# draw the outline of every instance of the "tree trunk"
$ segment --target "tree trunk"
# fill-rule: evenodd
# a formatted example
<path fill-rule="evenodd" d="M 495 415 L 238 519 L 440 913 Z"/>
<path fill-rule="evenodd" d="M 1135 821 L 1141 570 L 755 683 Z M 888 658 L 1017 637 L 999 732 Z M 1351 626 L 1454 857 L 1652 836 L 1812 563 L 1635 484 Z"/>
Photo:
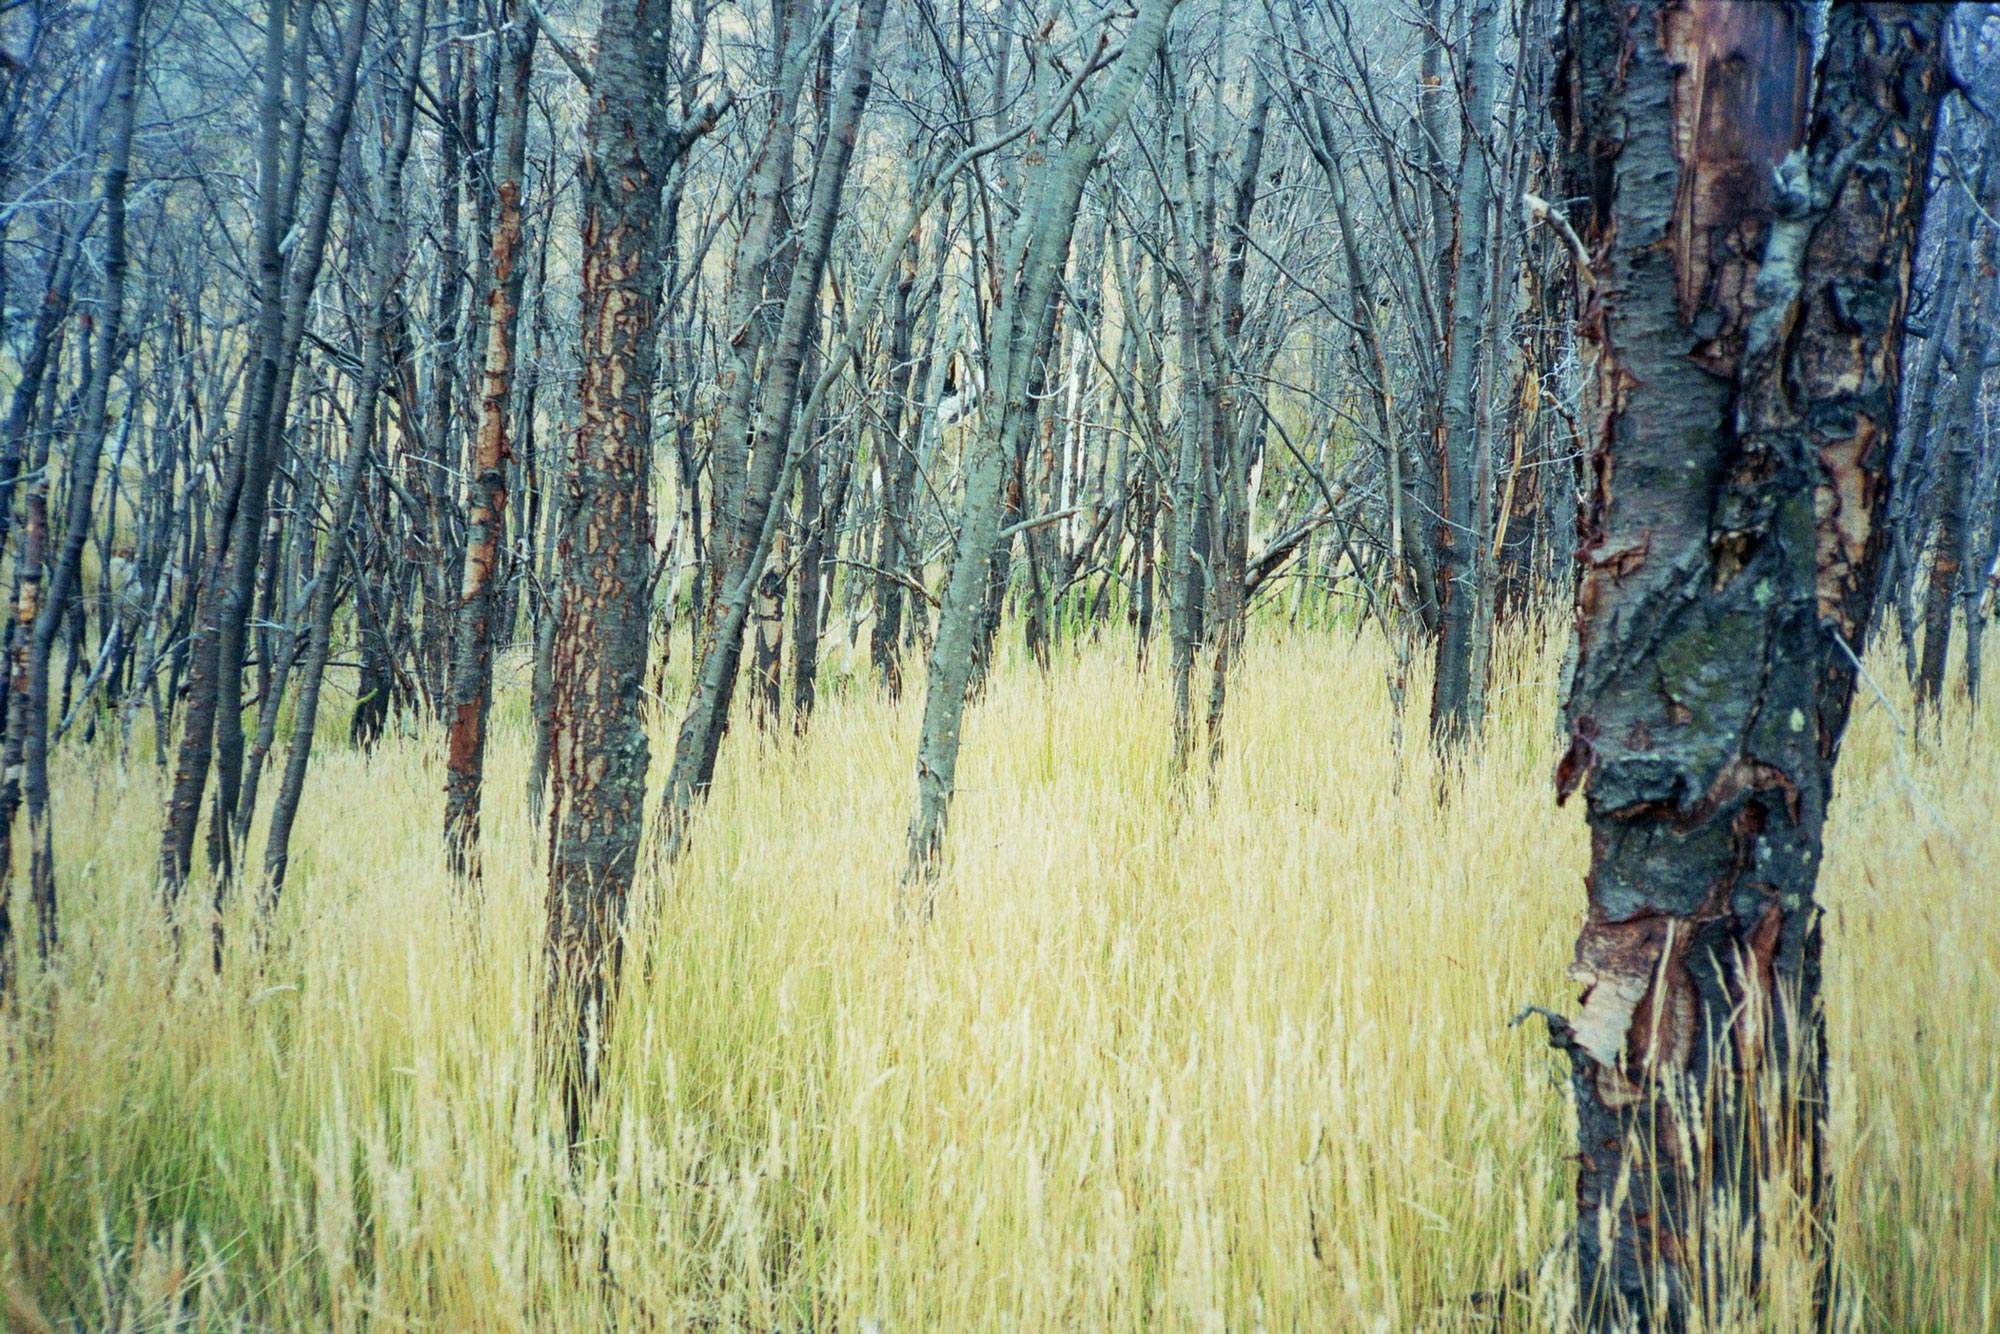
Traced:
<path fill-rule="evenodd" d="M 570 449 L 551 674 L 551 836 L 547 947 L 549 996 L 545 1053 L 562 1096 L 572 1141 L 579 1130 L 619 973 L 627 897 L 632 887 L 642 826 L 648 751 L 640 707 L 650 618 L 645 604 L 651 571 L 651 411 L 658 342 L 660 204 L 675 134 L 665 114 L 671 18 L 669 0 L 611 0 L 602 16 L 583 171 L 582 359 L 577 426 Z"/>
<path fill-rule="evenodd" d="M 709 787 L 729 711 L 743 645 L 742 603 L 768 554 L 767 519 L 788 473 L 802 367 L 817 321 L 820 292 L 844 186 L 873 79 L 875 49 L 886 5 L 884 0 L 864 0 L 857 15 L 852 53 L 822 142 L 804 225 L 800 230 L 780 326 L 771 348 L 748 474 L 727 541 L 718 533 L 713 577 L 723 595 L 706 642 L 690 706 L 679 733 L 666 796 L 670 853 L 678 851 L 690 812 Z M 818 408 L 808 404 L 806 423 Z"/>
<path fill-rule="evenodd" d="M 315 577 L 307 624 L 307 639 L 286 766 L 274 805 L 264 853 L 265 906 L 274 903 L 283 886 L 289 862 L 289 843 L 309 767 L 340 584 L 369 467 L 373 459 L 379 397 L 386 375 L 388 326 L 405 260 L 401 231 L 402 182 L 413 131 L 415 93 L 421 64 L 428 0 L 416 0 L 407 68 L 397 100 L 376 215 L 372 221 L 372 259 L 359 374 L 356 381 L 351 436 L 338 480 L 331 522 Z M 386 671 L 371 681 L 369 645 L 382 637 L 362 628 L 362 690 L 389 691 Z M 357 610 L 357 623 L 368 619 Z"/>
<path fill-rule="evenodd" d="M 917 753 L 918 807 L 909 830 L 908 866 L 913 874 L 929 879 L 937 870 L 953 788 L 962 714 L 973 667 L 987 580 L 999 537 L 1003 491 L 1020 440 L 1033 421 L 1034 404 L 1028 393 L 1032 368 L 1044 352 L 1048 313 L 1088 174 L 1135 99 L 1141 75 L 1157 56 L 1176 0 L 1143 0 L 1107 82 L 1060 154 L 1044 163 L 1034 208 L 1020 217 L 1020 241 L 1009 248 L 1022 262 L 1007 277 L 989 341 L 996 378 L 987 385 L 970 446 L 965 499 L 951 575 L 941 601 Z"/>
<path fill-rule="evenodd" d="M 1214 560 L 1216 579 L 1215 645 L 1207 721 L 1210 766 L 1221 760 L 1228 675 L 1240 653 L 1247 627 L 1247 560 L 1251 502 L 1248 488 L 1255 443 L 1261 439 L 1262 415 L 1239 402 L 1238 396 L 1261 398 L 1267 391 L 1255 381 L 1240 389 L 1237 361 L 1244 322 L 1243 288 L 1249 249 L 1249 225 L 1257 200 L 1272 93 L 1260 63 L 1256 66 L 1248 127 L 1233 189 L 1225 242 L 1227 250 L 1212 341 L 1216 374 L 1214 418 L 1220 509 Z"/>
<path fill-rule="evenodd" d="M 746 189 L 749 214 L 736 250 L 725 319 L 727 327 L 719 385 L 722 396 L 710 450 L 710 564 L 703 577 L 705 605 L 697 633 L 694 669 L 700 675 L 731 587 L 749 562 L 756 534 L 744 522 L 759 389 L 757 370 L 773 321 L 766 289 L 784 290 L 787 284 L 770 281 L 774 268 L 792 261 L 780 255 L 790 187 L 801 90 L 808 65 L 811 5 L 774 2 L 774 49 L 768 117 Z"/>
<path fill-rule="evenodd" d="M 1917 578 L 1924 539 L 1926 516 L 1921 514 L 1921 466 L 1930 447 L 1945 363 L 1944 351 L 1955 338 L 1963 339 L 1959 298 L 1965 273 L 1972 265 L 1971 228 L 1967 226 L 1965 191 L 1948 191 L 1932 219 L 1943 240 L 1942 253 L 1925 251 L 1935 277 L 1923 299 L 1928 327 L 1911 373 L 1905 376 L 1904 410 L 1892 466 L 1890 553 L 1885 563 L 1883 592 L 1893 599 L 1904 650 L 1906 676 L 1914 683 L 1920 660 L 1917 638 L 1920 609 L 1914 601 L 1924 582 Z M 1983 165 L 1987 180 L 1993 169 L 1991 163 Z"/>
<path fill-rule="evenodd" d="M 876 552 L 873 592 L 875 616 L 870 639 L 871 662 L 884 689 L 892 701 L 900 696 L 902 681 L 900 645 L 904 596 L 903 571 L 910 559 L 908 537 L 911 503 L 916 476 L 917 438 L 922 423 L 911 390 L 924 381 L 914 361 L 912 297 L 919 273 L 919 254 L 913 249 L 905 254 L 890 314 L 889 425 L 880 435 L 883 445 L 880 468 L 882 477 L 881 530 Z"/>
<path fill-rule="evenodd" d="M 1859 645 L 1879 556 L 1885 456 L 1894 433 L 1901 327 L 1940 90 L 1938 10 L 1923 6 L 1841 5 L 1833 10 L 1823 93 L 1802 155 L 1811 48 L 1803 6 L 1570 0 L 1562 111 L 1591 273 L 1578 332 L 1586 355 L 1590 485 L 1583 519 L 1574 674 L 1565 709 L 1571 741 L 1556 774 L 1559 797 L 1585 790 L 1592 836 L 1587 915 L 1570 974 L 1585 986 L 1579 1018 L 1552 1021 L 1553 1041 L 1569 1052 L 1579 1128 L 1577 1245 L 1584 1320 L 1591 1330 L 1681 1330 L 1759 1285 L 1762 1257 L 1779 1231 L 1810 1245 L 1828 1204 L 1822 1148 L 1826 1090 L 1816 879 L 1830 778 L 1854 683 L 1845 645 Z"/>
<path fill-rule="evenodd" d="M 103 278 L 98 294 L 94 333 L 96 346 L 82 407 L 81 424 L 66 469 L 68 501 L 60 553 L 39 600 L 36 582 L 47 540 L 48 466 L 44 464 L 29 496 L 29 551 L 24 557 L 16 615 L 25 639 L 25 664 L 17 658 L 6 725 L 4 780 L 0 780 L 0 901 L 11 890 L 12 832 L 20 795 L 25 795 L 30 831 L 30 895 L 36 918 L 38 947 L 45 956 L 56 944 L 57 912 L 47 765 L 50 661 L 58 634 L 80 582 L 83 553 L 90 531 L 97 476 L 107 432 L 110 382 L 121 359 L 120 343 L 127 267 L 126 202 L 134 128 L 139 42 L 145 0 L 122 0 L 103 197 L 106 223 Z M 0 959 L 9 948 L 7 921 L 0 916 Z M 25 781 L 15 777 L 25 761 Z"/>
<path fill-rule="evenodd" d="M 1935 715 L 1943 698 L 1954 612 L 1959 600 L 1967 557 L 1969 492 L 1977 485 L 1976 434 L 1986 359 L 1992 346 L 1993 279 L 1986 275 L 1975 279 L 1955 350 L 1956 392 L 1938 443 L 1938 460 L 1932 480 L 1935 514 L 1923 612 L 1923 642 L 1915 683 L 1917 713 Z M 1989 269 L 2000 257 L 2000 249 L 1989 230 L 1981 262 Z"/>
<path fill-rule="evenodd" d="M 1473 3 L 1457 203 L 1459 226 L 1455 283 L 1450 319 L 1450 351 L 1442 402 L 1445 443 L 1441 487 L 1446 503 L 1444 538 L 1438 549 L 1438 583 L 1443 605 L 1432 700 L 1431 731 L 1434 744 L 1447 747 L 1463 741 L 1479 724 L 1472 711 L 1475 641 L 1488 519 L 1478 485 L 1480 437 L 1478 398 L 1493 391 L 1480 377 L 1489 293 L 1488 223 L 1492 189 L 1486 154 L 1492 127 L 1498 18 L 1495 0 L 1477 0 Z"/>
<path fill-rule="evenodd" d="M 318 147 L 314 192 L 283 287 L 280 337 L 264 351 L 276 361 L 263 369 L 269 388 L 253 421 L 254 434 L 246 464 L 242 496 L 231 532 L 216 639 L 216 699 L 214 747 L 217 795 L 209 843 L 219 870 L 218 895 L 226 883 L 238 841 L 248 829 L 247 815 L 239 809 L 244 751 L 242 680 L 250 616 L 254 602 L 271 484 L 284 443 L 298 361 L 319 273 L 324 259 L 339 176 L 358 85 L 357 72 L 367 31 L 368 0 L 352 0 L 344 29 L 332 107 Z M 288 177 L 286 192 L 295 198 L 302 181 L 296 162 Z M 310 46 L 310 34 L 303 25 L 294 40 Z"/>
<path fill-rule="evenodd" d="M 318 154 L 316 193 L 288 272 L 279 227 L 296 202 L 303 124 L 294 134 L 292 171 L 283 176 L 278 165 L 285 49 L 285 12 L 275 4 L 267 19 L 259 178 L 259 316 L 253 372 L 244 390 L 242 421 L 218 503 L 213 552 L 198 600 L 186 718 L 162 843 L 161 876 L 170 908 L 190 868 L 200 804 L 212 763 L 216 771 L 216 800 L 209 844 L 221 891 L 234 847 L 243 743 L 241 686 L 246 636 L 259 564 L 270 484 L 288 410 L 292 378 L 326 244 L 339 168 L 355 96 L 369 0 L 352 0 L 344 30 L 332 108 Z M 301 29 L 292 49 L 300 64 L 309 35 Z"/>
<path fill-rule="evenodd" d="M 251 453 L 257 439 L 256 420 L 268 406 L 270 374 L 275 365 L 283 315 L 284 258 L 279 248 L 285 196 L 281 172 L 287 9 L 286 0 L 271 0 L 266 12 L 259 122 L 256 242 L 258 257 L 257 325 L 253 335 L 251 364 L 243 382 L 238 428 L 216 497 L 209 551 L 195 597 L 195 635 L 188 652 L 189 673 L 181 739 L 163 829 L 159 869 L 165 901 L 170 913 L 190 872 L 201 804 L 213 761 L 218 694 L 217 638 L 223 610 L 221 584 L 227 573 L 231 532 L 251 468 Z"/>
<path fill-rule="evenodd" d="M 449 731 L 444 826 L 447 859 L 455 876 L 478 876 L 479 812 L 492 673 L 501 537 L 506 519 L 508 467 L 513 458 L 508 434 L 522 276 L 518 261 L 524 213 L 522 196 L 529 88 L 537 23 L 527 18 L 520 0 L 507 0 L 497 48 L 501 61 L 493 174 L 499 212 L 492 231 L 486 290 L 487 328 L 480 417 L 471 470 L 465 554 L 448 698 Z"/>
<path fill-rule="evenodd" d="M 1204 638 L 1204 613 L 1212 559 L 1210 516 L 1215 436 L 1211 423 L 1216 377 L 1209 364 L 1213 350 L 1207 331 L 1214 286 L 1210 226 L 1213 209 L 1199 205 L 1192 194 L 1197 172 L 1178 88 L 1170 84 L 1165 91 L 1171 125 L 1165 169 L 1179 255 L 1179 350 L 1181 365 L 1179 448 L 1173 487 L 1174 537 L 1169 558 L 1169 663 L 1173 703 L 1172 740 L 1176 769 L 1185 764 L 1192 741 L 1191 675 Z"/>

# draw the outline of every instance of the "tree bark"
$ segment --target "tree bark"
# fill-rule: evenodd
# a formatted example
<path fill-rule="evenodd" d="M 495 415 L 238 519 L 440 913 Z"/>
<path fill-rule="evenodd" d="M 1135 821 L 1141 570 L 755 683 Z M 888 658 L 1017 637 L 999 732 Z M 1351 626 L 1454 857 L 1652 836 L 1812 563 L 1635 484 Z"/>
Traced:
<path fill-rule="evenodd" d="M 1443 747 L 1458 744 L 1477 729 L 1479 721 L 1473 712 L 1475 644 L 1484 563 L 1480 558 L 1489 521 L 1477 486 L 1480 447 L 1478 396 L 1492 394 L 1492 384 L 1480 382 L 1489 301 L 1488 230 L 1492 188 L 1486 153 L 1492 127 L 1498 18 L 1495 0 L 1476 0 L 1472 7 L 1457 205 L 1459 226 L 1454 292 L 1450 317 L 1450 351 L 1442 401 L 1445 441 L 1441 487 L 1446 503 L 1444 538 L 1438 549 L 1438 580 L 1442 603 L 1442 626 L 1437 641 L 1431 719 L 1432 742 Z"/>
<path fill-rule="evenodd" d="M 337 484 L 333 513 L 315 577 L 307 624 L 307 638 L 286 765 L 274 805 L 264 853 L 265 907 L 277 901 L 289 866 L 289 845 L 311 757 L 340 584 L 369 467 L 373 461 L 379 400 L 387 371 L 387 335 L 405 258 L 401 232 L 402 182 L 414 125 L 414 100 L 421 64 L 428 0 L 416 0 L 408 62 L 396 105 L 373 230 L 373 249 L 360 367 L 355 386 L 352 433 Z M 362 689 L 369 689 L 365 646 Z M 387 692 L 386 678 L 374 687 Z"/>
<path fill-rule="evenodd" d="M 1991 276 L 1976 276 L 1954 351 L 1955 391 L 1938 446 L 1932 485 L 1935 518 L 1924 590 L 1922 649 L 1914 684 L 1918 716 L 1937 713 L 1943 697 L 1954 616 L 1969 555 L 1968 502 L 1978 477 L 1976 434 L 1986 359 L 1992 346 L 1994 283 Z M 1980 263 L 1989 270 L 2000 257 L 2000 249 L 1989 230 Z M 1968 619 L 1968 631 L 1976 630 L 1975 623 Z"/>
<path fill-rule="evenodd" d="M 25 795 L 30 829 L 30 896 L 36 919 L 38 948 L 45 957 L 56 945 L 57 911 L 47 765 L 50 661 L 58 635 L 80 582 L 83 553 L 90 532 L 97 477 L 107 432 L 110 383 L 122 359 L 121 338 L 128 257 L 126 219 L 144 0 L 123 0 L 103 192 L 105 223 L 104 276 L 97 295 L 94 332 L 96 344 L 81 412 L 81 425 L 66 468 L 68 498 L 61 549 L 44 591 L 36 586 L 47 540 L 48 468 L 45 464 L 29 495 L 29 551 L 24 555 L 16 617 L 26 642 L 17 650 L 6 727 L 4 778 L 0 780 L 0 902 L 10 895 L 12 869 L 12 832 L 20 798 Z M 0 908 L 0 960 L 8 951 L 9 924 Z M 25 778 L 15 777 L 25 763 Z"/>
<path fill-rule="evenodd" d="M 198 598 L 187 707 L 161 850 L 163 892 L 170 909 L 189 871 L 201 800 L 213 764 L 217 791 L 209 846 L 221 893 L 239 826 L 237 805 L 243 740 L 241 685 L 248 620 L 253 600 L 272 472 L 289 405 L 291 383 L 325 247 L 346 133 L 351 120 L 369 0 L 352 0 L 344 30 L 331 114 L 318 151 L 318 177 L 312 207 L 289 269 L 279 230 L 296 203 L 303 129 L 295 131 L 290 173 L 280 168 L 281 108 L 286 53 L 285 10 L 275 3 L 267 19 L 260 143 L 258 242 L 260 288 L 254 365 L 243 395 L 242 422 L 219 494 L 211 556 Z M 301 27 L 291 51 L 300 59 L 310 37 Z"/>
<path fill-rule="evenodd" d="M 1262 413 L 1247 411 L 1238 396 L 1262 398 L 1262 384 L 1240 389 L 1238 371 L 1244 316 L 1243 289 L 1248 257 L 1250 224 L 1257 200 L 1272 93 L 1260 60 L 1254 66 L 1252 97 L 1244 145 L 1230 197 L 1230 212 L 1224 239 L 1226 251 L 1211 342 L 1216 375 L 1214 421 L 1219 499 L 1215 557 L 1215 644 L 1207 720 L 1211 768 L 1222 756 L 1228 675 L 1240 653 L 1247 627 L 1247 569 L 1250 516 L 1249 476 L 1263 424 Z"/>
<path fill-rule="evenodd" d="M 711 488 L 710 565 L 703 578 L 704 610 L 696 636 L 695 671 L 701 672 L 730 588 L 748 563 L 756 534 L 741 521 L 749 480 L 759 385 L 756 372 L 773 320 L 767 309 L 766 282 L 778 260 L 791 178 L 801 91 L 808 64 L 810 5 L 777 2 L 774 6 L 775 47 L 767 122 L 748 184 L 749 215 L 736 250 L 725 319 L 728 327 L 719 384 L 724 399 L 718 411 L 710 457 Z"/>
<path fill-rule="evenodd" d="M 518 262 L 524 215 L 522 198 L 529 87 L 537 25 L 524 15 L 522 0 L 507 0 L 497 41 L 500 60 L 496 142 L 492 168 L 498 211 L 492 230 L 486 289 L 487 330 L 479 425 L 473 449 L 465 553 L 448 696 L 449 733 L 444 824 L 446 855 L 455 876 L 477 878 L 480 798 L 491 686 L 501 538 L 506 520 L 508 467 L 513 458 L 508 429 L 515 371 L 515 346 L 523 274 Z"/>
<path fill-rule="evenodd" d="M 857 18 L 852 52 L 821 147 L 805 221 L 800 231 L 780 326 L 771 348 L 747 479 L 727 539 L 717 534 L 714 578 L 724 595 L 705 641 L 693 697 L 678 736 L 666 797 L 670 853 L 679 851 L 689 813 L 709 788 L 727 720 L 743 645 L 743 624 L 736 602 L 749 591 L 742 585 L 757 578 L 768 550 L 767 519 L 788 473 L 802 367 L 817 323 L 819 297 L 840 202 L 873 79 L 875 49 L 886 5 L 884 0 L 863 0 Z M 818 409 L 809 403 L 805 421 Z"/>
<path fill-rule="evenodd" d="M 666 115 L 671 25 L 669 0 L 612 0 L 602 15 L 583 170 L 582 363 L 575 430 L 566 471 L 549 684 L 551 802 L 544 1055 L 574 1139 L 591 1092 L 620 972 L 626 907 L 635 874 L 649 753 L 640 710 L 650 626 L 653 550 L 651 505 L 652 407 L 658 352 L 663 186 L 677 159 L 714 118 L 676 125 Z"/>
<path fill-rule="evenodd" d="M 216 643 L 215 759 L 217 788 L 210 843 L 219 872 L 218 895 L 226 884 L 238 842 L 247 831 L 251 812 L 242 805 L 244 748 L 242 680 L 251 611 L 255 602 L 271 483 L 282 451 L 301 348 L 327 243 L 342 160 L 358 87 L 358 68 L 367 31 L 368 0 L 351 0 L 336 66 L 333 102 L 316 153 L 314 190 L 284 285 L 280 338 L 263 352 L 276 360 L 263 369 L 269 392 L 252 424 L 255 432 L 245 470 L 242 497 L 230 535 Z M 295 198 L 304 181 L 296 161 L 288 176 L 286 191 Z M 310 34 L 303 25 L 294 39 L 310 46 Z"/>
<path fill-rule="evenodd" d="M 1578 331 L 1586 355 L 1590 485 L 1583 519 L 1574 674 L 1564 709 L 1571 740 L 1556 775 L 1559 798 L 1583 789 L 1592 833 L 1587 915 L 1570 974 L 1586 987 L 1577 1019 L 1551 1021 L 1553 1041 L 1570 1054 L 1579 1130 L 1577 1240 L 1581 1305 L 1589 1329 L 1682 1330 L 1729 1294 L 1752 1292 L 1773 1230 L 1824 1227 L 1825 1034 L 1819 999 L 1820 917 L 1814 894 L 1831 773 L 1853 688 L 1846 646 L 1859 646 L 1879 557 L 1886 454 L 1894 433 L 1902 322 L 1939 94 L 1939 10 L 1923 6 L 1836 5 L 1820 102 L 1805 138 L 1810 46 L 1803 6 L 1570 0 L 1562 113 L 1591 272 Z"/>
<path fill-rule="evenodd" d="M 924 380 L 913 355 L 913 294 L 919 274 L 919 254 L 909 249 L 904 257 L 890 313 L 888 408 L 889 424 L 879 435 L 883 443 L 882 458 L 881 530 L 876 550 L 873 596 L 875 615 L 870 637 L 871 661 L 881 685 L 891 700 L 899 698 L 902 684 L 901 651 L 904 593 L 902 574 L 910 556 L 908 534 L 917 460 L 917 437 L 921 422 L 911 391 Z"/>

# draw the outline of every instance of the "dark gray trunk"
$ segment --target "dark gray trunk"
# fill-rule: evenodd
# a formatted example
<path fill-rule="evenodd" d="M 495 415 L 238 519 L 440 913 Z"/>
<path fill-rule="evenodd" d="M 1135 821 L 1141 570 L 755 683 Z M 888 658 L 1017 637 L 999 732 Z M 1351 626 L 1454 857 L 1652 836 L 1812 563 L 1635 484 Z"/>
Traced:
<path fill-rule="evenodd" d="M 122 0 L 103 192 L 105 221 L 104 276 L 97 294 L 94 330 L 96 342 L 82 406 L 81 421 L 66 468 L 67 504 L 61 549 L 44 591 L 37 578 L 47 541 L 49 465 L 43 464 L 29 496 L 29 550 L 23 557 L 16 618 L 24 640 L 16 650 L 6 725 L 4 777 L 0 777 L 0 904 L 11 891 L 13 825 L 21 796 L 26 800 L 30 833 L 30 896 L 36 918 L 38 947 L 45 956 L 56 944 L 57 912 L 48 772 L 50 662 L 57 638 L 79 586 L 84 548 L 90 532 L 97 477 L 107 432 L 110 383 L 119 363 L 127 266 L 126 203 L 134 130 L 143 0 Z M 0 907 L 0 961 L 9 957 L 11 925 Z M 0 962 L 0 982 L 5 980 L 8 964 Z"/>
<path fill-rule="evenodd" d="M 1955 389 L 1949 400 L 1946 419 L 1936 445 L 1937 456 L 1931 483 L 1935 516 L 1924 591 L 1922 649 L 1915 680 L 1918 715 L 1935 714 L 1943 698 L 1955 610 L 1960 600 L 1969 558 L 1969 504 L 1978 476 L 1976 428 L 1981 420 L 1980 401 L 1986 360 L 1993 345 L 1994 279 L 1976 272 L 1954 353 Z M 1980 262 L 1989 270 L 2000 257 L 2000 245 L 1989 228 Z"/>
<path fill-rule="evenodd" d="M 428 7 L 427 0 L 416 0 L 405 76 L 401 84 L 373 226 L 373 248 L 361 357 L 352 416 L 353 430 L 340 471 L 324 550 L 317 566 L 307 618 L 306 641 L 286 765 L 274 805 L 264 853 L 265 901 L 273 904 L 282 889 L 289 863 L 289 845 L 309 767 L 342 574 L 353 542 L 355 522 L 373 455 L 379 398 L 386 377 L 388 326 L 404 259 L 401 234 L 402 180 L 412 135 L 415 95 Z M 387 672 L 370 670 L 371 646 L 382 637 L 363 628 L 361 690 L 388 692 Z"/>
<path fill-rule="evenodd" d="M 1590 465 L 1576 606 L 1578 635 L 1557 793 L 1586 792 L 1592 840 L 1587 912 L 1570 975 L 1585 987 L 1577 1019 L 1552 1021 L 1553 1041 L 1570 1054 L 1579 1133 L 1576 1238 L 1584 1322 L 1593 1330 L 1680 1330 L 1715 1318 L 1714 1304 L 1754 1290 L 1778 1212 L 1773 1189 L 1801 1192 L 1812 1214 L 1799 1226 L 1824 1227 L 1826 1057 L 1815 888 L 1830 780 L 1855 681 L 1845 645 L 1859 645 L 1879 563 L 1887 449 L 1894 435 L 1902 321 L 1942 79 L 1936 8 L 1843 4 L 1832 11 L 1822 99 L 1807 128 L 1810 44 L 1805 6 L 1570 0 L 1562 114 L 1570 150 L 1568 186 L 1591 257 L 1582 318 Z"/>
<path fill-rule="evenodd" d="M 1438 551 L 1438 576 L 1443 621 L 1438 639 L 1431 717 L 1432 740 L 1439 745 L 1454 745 L 1476 730 L 1479 721 L 1472 710 L 1474 664 L 1483 564 L 1478 555 L 1486 544 L 1489 521 L 1477 477 L 1480 467 L 1479 397 L 1492 391 L 1481 379 L 1489 302 L 1489 216 L 1492 189 L 1486 153 L 1492 127 L 1498 18 L 1495 0 L 1475 0 L 1472 9 L 1457 205 L 1459 225 L 1455 283 L 1450 316 L 1450 350 L 1442 401 L 1444 444 L 1441 484 L 1447 520 Z"/>

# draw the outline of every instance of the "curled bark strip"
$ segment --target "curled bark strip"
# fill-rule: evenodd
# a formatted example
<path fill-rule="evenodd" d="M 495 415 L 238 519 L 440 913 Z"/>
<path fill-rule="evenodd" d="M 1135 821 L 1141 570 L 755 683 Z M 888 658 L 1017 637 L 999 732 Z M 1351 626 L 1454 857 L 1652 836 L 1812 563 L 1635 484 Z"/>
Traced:
<path fill-rule="evenodd" d="M 1694 937 L 1691 922 L 1670 915 L 1651 915 L 1624 922 L 1590 921 L 1579 938 L 1569 976 L 1584 985 L 1583 1009 L 1573 1028 L 1577 1042 L 1603 1069 L 1599 1074 L 1600 1093 L 1610 1107 L 1628 1105 L 1638 1099 L 1638 1080 L 1684 1071 L 1692 1052 L 1696 1012 L 1695 988 L 1684 962 Z"/>

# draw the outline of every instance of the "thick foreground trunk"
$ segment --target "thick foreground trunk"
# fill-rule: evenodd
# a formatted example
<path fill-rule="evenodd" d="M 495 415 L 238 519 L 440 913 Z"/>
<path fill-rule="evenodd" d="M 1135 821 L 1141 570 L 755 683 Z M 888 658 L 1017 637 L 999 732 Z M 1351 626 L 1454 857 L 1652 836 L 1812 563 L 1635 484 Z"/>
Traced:
<path fill-rule="evenodd" d="M 1570 974 L 1584 986 L 1581 1015 L 1553 1028 L 1571 1058 L 1579 1128 L 1577 1239 L 1582 1303 L 1589 1329 L 1682 1330 L 1758 1293 L 1775 1250 L 1818 1252 L 1829 1205 L 1825 1179 L 1826 1043 L 1819 997 L 1821 925 L 1814 894 L 1830 778 L 1854 683 L 1845 645 L 1859 646 L 1873 588 L 1900 370 L 1901 326 L 1937 107 L 1939 10 L 1926 6 L 1836 5 L 1821 99 L 1806 136 L 1811 44 L 1804 5 L 1570 0 L 1564 103 L 1571 194 L 1591 260 L 1581 322 L 1590 459 L 1576 608 L 1577 646 L 1558 792 L 1585 791 L 1592 836 L 1587 915 Z M 1831 1276 L 1817 1255 L 1801 1300 L 1824 1315 Z"/>

